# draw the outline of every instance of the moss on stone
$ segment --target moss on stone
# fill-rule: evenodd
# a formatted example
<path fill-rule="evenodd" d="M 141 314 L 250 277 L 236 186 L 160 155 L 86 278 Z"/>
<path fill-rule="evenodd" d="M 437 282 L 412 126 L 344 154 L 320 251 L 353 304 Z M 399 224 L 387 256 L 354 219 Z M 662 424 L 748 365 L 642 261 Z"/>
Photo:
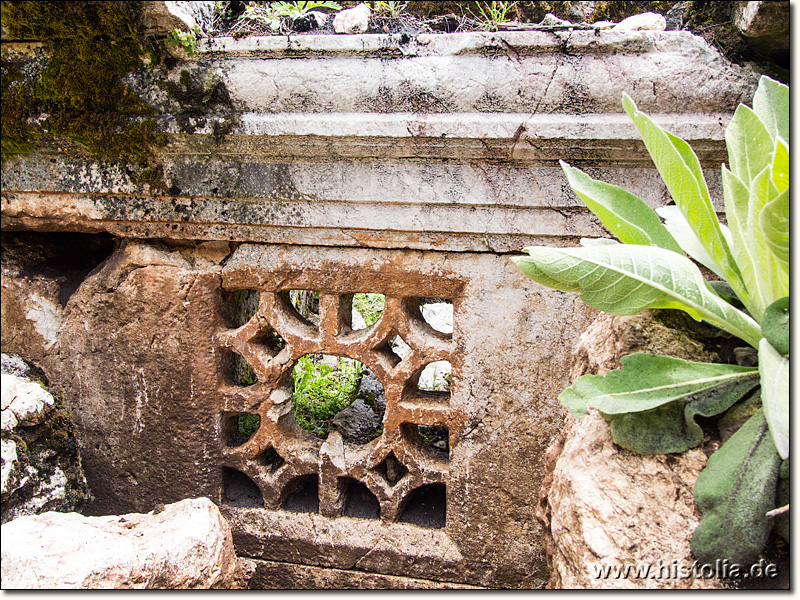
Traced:
<path fill-rule="evenodd" d="M 158 50 L 141 35 L 141 3 L 129 1 L 78 1 L 60 2 L 39 0 L 35 1 L 3 1 L 2 6 L 2 21 L 13 37 L 45 41 L 49 47 L 50 59 L 37 81 L 25 80 L 14 65 L 3 59 L 2 157 L 25 152 L 30 149 L 34 141 L 45 133 L 70 139 L 82 145 L 94 156 L 105 159 L 130 161 L 145 166 L 154 147 L 165 144 L 165 139 L 157 133 L 153 110 L 125 85 L 123 77 L 139 66 L 144 55 Z M 38 114 L 47 114 L 46 118 L 36 125 L 29 121 Z"/>

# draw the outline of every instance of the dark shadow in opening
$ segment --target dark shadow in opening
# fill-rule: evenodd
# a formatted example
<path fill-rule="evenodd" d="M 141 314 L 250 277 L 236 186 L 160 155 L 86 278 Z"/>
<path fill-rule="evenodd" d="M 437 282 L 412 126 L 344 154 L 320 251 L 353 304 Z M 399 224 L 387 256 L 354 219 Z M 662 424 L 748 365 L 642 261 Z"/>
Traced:
<path fill-rule="evenodd" d="M 445 460 L 449 460 L 449 429 L 445 426 L 433 425 L 429 426 L 425 425 L 418 425 L 417 430 L 424 447 L 434 452 Z"/>
<path fill-rule="evenodd" d="M 395 456 L 391 451 L 384 460 L 376 467 L 376 471 L 392 486 L 396 485 L 408 472 L 408 470 Z"/>
<path fill-rule="evenodd" d="M 284 459 L 280 456 L 274 448 L 271 447 L 257 458 L 261 464 L 269 469 L 270 473 L 273 473 L 279 469 L 285 463 Z"/>
<path fill-rule="evenodd" d="M 237 353 L 231 350 L 223 349 L 223 373 L 230 384 L 240 387 L 246 387 L 254 384 L 258 382 L 257 376 L 254 370 L 246 360 L 246 359 Z"/>
<path fill-rule="evenodd" d="M 343 515 L 348 517 L 368 519 L 380 519 L 380 505 L 376 496 L 370 491 L 366 485 L 359 481 L 352 478 L 344 477 L 339 479 L 340 486 L 346 486 L 346 500 Z"/>
<path fill-rule="evenodd" d="M 317 474 L 311 475 L 303 476 L 296 479 L 287 486 L 290 490 L 289 494 L 281 507 L 284 511 L 299 513 L 319 513 L 319 483 Z"/>
<path fill-rule="evenodd" d="M 444 528 L 446 523 L 446 488 L 444 484 L 435 483 L 424 485 L 412 491 L 407 499 L 405 508 L 399 520 L 401 522 L 414 524 L 426 528 Z"/>
<path fill-rule="evenodd" d="M 223 438 L 227 447 L 231 448 L 240 446 L 248 441 L 256 431 L 260 425 L 260 416 L 252 413 L 223 413 L 223 428 L 222 426 Z"/>
<path fill-rule="evenodd" d="M 59 303 L 63 308 L 71 296 L 90 273 L 105 261 L 114 250 L 117 238 L 107 233 L 93 234 L 69 232 L 9 232 L 2 233 L 2 259 L 4 265 L 12 266 L 19 270 L 21 275 L 31 277 L 39 276 L 56 280 L 59 286 Z"/>
<path fill-rule="evenodd" d="M 245 474 L 235 469 L 229 468 L 223 468 L 224 487 L 223 502 L 228 505 L 240 507 L 263 507 L 263 497 L 260 490 L 254 482 Z"/>

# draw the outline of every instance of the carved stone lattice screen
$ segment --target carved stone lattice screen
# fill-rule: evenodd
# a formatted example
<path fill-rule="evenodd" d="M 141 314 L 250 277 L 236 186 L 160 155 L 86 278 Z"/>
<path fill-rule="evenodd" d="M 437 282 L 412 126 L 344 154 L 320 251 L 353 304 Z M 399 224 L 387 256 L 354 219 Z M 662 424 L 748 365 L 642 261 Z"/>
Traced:
<path fill-rule="evenodd" d="M 352 293 L 319 292 L 320 323 L 318 328 L 303 320 L 291 304 L 288 291 L 256 287 L 260 300 L 255 314 L 241 328 L 221 330 L 217 337 L 221 348 L 232 350 L 244 358 L 255 372 L 258 382 L 243 388 L 233 384 L 223 375 L 220 390 L 224 464 L 246 475 L 259 487 L 265 507 L 278 510 L 296 489 L 298 482 L 310 477 L 318 477 L 318 513 L 327 517 L 341 516 L 345 510 L 350 480 L 361 482 L 378 501 L 381 520 L 397 521 L 414 490 L 437 484 L 445 492 L 450 455 L 425 447 L 416 429 L 417 425 L 446 427 L 449 434 L 448 450 L 456 445 L 462 420 L 450 404 L 450 392 L 421 391 L 416 385 L 423 368 L 435 361 L 447 361 L 457 369 L 450 388 L 458 393 L 457 360 L 452 336 L 434 330 L 421 316 L 418 298 L 387 296 L 384 310 L 378 322 L 361 330 L 352 331 Z M 362 362 L 380 379 L 385 392 L 386 413 L 380 438 L 362 446 L 346 448 L 339 432 L 332 432 L 324 442 L 299 429 L 292 415 L 292 368 L 303 355 L 322 353 L 345 356 Z M 260 427 L 244 444 L 228 448 L 235 431 L 229 424 L 241 413 L 260 415 Z M 403 360 L 390 349 L 389 340 L 398 334 L 412 350 Z M 443 527 L 445 506 L 443 497 L 436 508 L 442 515 L 430 515 L 429 521 Z M 287 343 L 282 349 L 271 347 L 267 340 L 276 333 Z M 231 280 L 248 279 L 243 273 L 231 272 Z M 235 474 L 228 473 L 226 485 L 235 485 Z"/>

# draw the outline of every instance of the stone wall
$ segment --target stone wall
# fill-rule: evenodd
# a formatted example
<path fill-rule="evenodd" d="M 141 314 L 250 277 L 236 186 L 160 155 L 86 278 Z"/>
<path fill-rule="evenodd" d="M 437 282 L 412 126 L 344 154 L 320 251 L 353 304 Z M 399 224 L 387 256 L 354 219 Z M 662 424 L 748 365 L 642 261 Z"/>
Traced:
<path fill-rule="evenodd" d="M 556 396 L 567 385 L 572 348 L 595 314 L 573 296 L 537 286 L 516 270 L 507 255 L 531 244 L 575 245 L 583 236 L 602 236 L 604 230 L 569 190 L 556 160 L 564 160 L 639 194 L 653 207 L 666 203 L 667 194 L 620 105 L 623 90 L 663 125 L 691 141 L 706 167 L 718 166 L 725 156 L 722 134 L 736 104 L 749 99 L 758 77 L 726 62 L 703 41 L 686 32 L 550 31 L 431 35 L 304 36 L 213 40 L 172 70 L 143 67 L 129 76 L 129 86 L 160 110 L 159 125 L 170 136 L 156 158 L 163 167 L 163 186 L 135 182 L 124 165 L 98 161 L 68 142 L 52 140 L 26 155 L 2 161 L 3 349 L 39 363 L 73 410 L 95 514 L 149 511 L 157 504 L 206 495 L 219 504 L 230 522 L 238 555 L 247 558 L 253 587 L 439 587 L 446 586 L 542 587 L 548 578 L 535 509 L 543 471 L 543 453 L 563 423 Z M 365 445 L 347 444 L 336 431 L 319 441 L 298 429 L 292 417 L 290 370 L 300 356 L 318 352 L 350 356 L 367 364 L 385 389 L 386 409 L 381 436 Z M 25 248 L 33 231 L 53 254 L 67 231 L 76 236 L 69 245 L 87 254 L 77 287 L 61 273 L 36 267 L 36 257 L 6 252 L 6 245 Z M 351 299 L 355 292 L 381 293 L 387 300 L 382 318 L 370 328 L 353 331 Z M 419 299 L 432 297 L 453 301 L 453 334 L 433 330 L 419 312 Z M 449 394 L 419 390 L 418 375 L 427 364 L 442 359 L 453 367 Z M 320 298 L 320 325 L 305 323 L 286 300 L 290 290 L 315 290 Z M 257 290 L 259 307 L 244 326 L 234 323 L 236 290 Z M 419 425 L 447 427 L 446 452 L 431 452 L 417 433 Z M 231 425 L 239 414 L 258 414 L 261 426 L 245 443 L 235 440 Z M 241 386 L 229 376 L 234 352 L 248 362 L 259 381 Z M 37 44 L 4 41 L 2 54 L 24 63 Z M 216 89 L 202 114 L 186 112 L 187 97 Z M 397 334 L 413 351 L 400 361 L 387 344 Z M 719 180 L 711 177 L 712 196 L 720 203 Z M 267 342 L 274 333 L 287 342 L 282 349 Z M 103 247 L 95 236 L 111 234 L 113 242 Z"/>

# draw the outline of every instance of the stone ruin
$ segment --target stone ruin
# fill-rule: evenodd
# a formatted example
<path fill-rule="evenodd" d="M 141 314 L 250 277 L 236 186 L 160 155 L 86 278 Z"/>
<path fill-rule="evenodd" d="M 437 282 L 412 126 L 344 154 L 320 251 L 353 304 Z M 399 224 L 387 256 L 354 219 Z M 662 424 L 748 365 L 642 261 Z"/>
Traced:
<path fill-rule="evenodd" d="M 621 104 L 624 91 L 661 124 L 691 142 L 703 163 L 713 197 L 720 199 L 719 165 L 725 158 L 723 131 L 737 104 L 751 100 L 758 74 L 728 62 L 702 40 L 685 31 L 606 31 L 562 28 L 518 32 L 397 35 L 303 36 L 211 40 L 169 72 L 143 69 L 132 74 L 128 85 L 160 110 L 159 125 L 169 138 L 157 157 L 163 167 L 164 189 L 134 180 L 124 164 L 99 161 L 71 142 L 53 139 L 27 154 L 5 159 L 2 166 L 2 348 L 40 366 L 72 412 L 87 480 L 95 498 L 84 512 L 97 515 L 150 511 L 157 505 L 206 496 L 222 508 L 250 587 L 469 587 L 538 588 L 549 580 L 536 513 L 544 454 L 564 421 L 556 396 L 567 385 L 576 340 L 597 314 L 573 295 L 544 288 L 525 278 L 507 258 L 528 244 L 575 246 L 581 237 L 603 237 L 604 229 L 569 189 L 557 160 L 584 168 L 594 177 L 624 186 L 657 207 L 669 198 Z M 378 378 L 386 394 L 380 437 L 359 446 L 333 430 L 323 441 L 300 430 L 293 417 L 291 370 L 299 357 L 321 353 L 358 359 Z M 352 326 L 352 298 L 359 292 L 383 294 L 386 306 L 377 324 L 359 330 Z M 203 114 L 189 113 L 164 91 L 170 82 L 218 92 Z M 453 306 L 453 333 L 434 330 L 419 310 L 424 298 L 446 298 Z M 421 370 L 439 360 L 451 366 L 450 391 L 419 389 Z M 34 64 L 43 49 L 39 42 L 2 40 L 3 58 Z M 288 295 L 297 289 L 319 293 L 318 326 L 298 315 Z M 246 442 L 236 436 L 239 415 L 258 415 L 259 427 Z M 419 426 L 445 430 L 446 443 L 433 449 L 420 434 Z M 245 361 L 257 378 L 248 385 L 232 375 L 234 361 Z M 402 359 L 388 343 L 398 335 L 412 350 Z M 243 290 L 258 303 L 241 319 Z"/>

